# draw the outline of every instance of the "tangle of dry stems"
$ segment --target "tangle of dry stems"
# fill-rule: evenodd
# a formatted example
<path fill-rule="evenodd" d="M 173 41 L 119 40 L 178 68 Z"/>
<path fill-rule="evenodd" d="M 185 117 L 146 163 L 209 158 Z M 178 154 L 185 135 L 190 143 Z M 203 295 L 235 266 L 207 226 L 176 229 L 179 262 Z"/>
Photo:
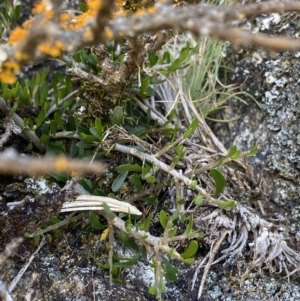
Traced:
<path fill-rule="evenodd" d="M 282 37 L 273 37 L 262 34 L 254 34 L 249 31 L 238 29 L 232 25 L 236 22 L 262 14 L 294 12 L 300 12 L 300 3 L 296 1 L 275 2 L 271 1 L 245 5 L 227 7 L 223 6 L 190 5 L 182 7 L 176 7 L 167 2 L 157 2 L 151 9 L 141 13 L 132 14 L 124 17 L 119 15 L 112 17 L 114 8 L 114 2 L 109 0 L 102 0 L 94 19 L 89 20 L 86 26 L 75 30 L 64 30 L 57 20 L 61 7 L 54 1 L 50 1 L 49 9 L 54 12 L 52 18 L 43 16 L 48 12 L 42 13 L 35 18 L 26 38 L 15 45 L 5 45 L 4 49 L 9 61 L 16 62 L 21 66 L 41 60 L 47 56 L 37 50 L 39 45 L 48 40 L 63 42 L 66 53 L 72 53 L 87 46 L 97 45 L 109 41 L 119 41 L 125 38 L 131 39 L 147 33 L 155 34 L 149 44 L 150 53 L 165 42 L 163 32 L 167 30 L 173 30 L 177 33 L 185 31 L 189 31 L 198 37 L 208 37 L 223 41 L 227 41 L 239 47 L 261 47 L 275 51 L 282 51 L 286 50 L 295 51 L 300 50 L 300 40 Z"/>

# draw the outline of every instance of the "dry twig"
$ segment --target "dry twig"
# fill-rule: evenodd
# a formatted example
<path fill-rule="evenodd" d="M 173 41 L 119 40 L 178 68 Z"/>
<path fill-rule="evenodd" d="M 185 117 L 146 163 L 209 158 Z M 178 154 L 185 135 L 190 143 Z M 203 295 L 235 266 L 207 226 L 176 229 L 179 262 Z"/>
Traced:
<path fill-rule="evenodd" d="M 34 253 L 31 256 L 26 263 L 19 272 L 13 280 L 9 286 L 9 291 L 12 292 L 19 281 L 20 279 L 26 271 L 29 266 L 33 260 L 34 258 L 41 248 L 45 243 L 45 239 L 46 238 L 42 237 L 41 241 L 38 247 Z"/>
<path fill-rule="evenodd" d="M 17 152 L 12 149 L 8 149 L 1 153 L 0 154 L 0 174 L 20 174 L 39 175 L 43 175 L 52 172 L 79 173 L 79 174 L 92 172 L 90 173 L 100 174 L 105 173 L 105 165 L 99 162 L 94 162 L 90 164 L 87 162 L 81 160 L 69 159 L 63 156 L 56 157 L 32 158 L 33 157 L 22 156 L 18 155 Z"/>
<path fill-rule="evenodd" d="M 3 265 L 8 258 L 10 256 L 14 253 L 23 240 L 23 238 L 15 238 L 8 244 L 6 246 L 4 250 L 0 255 L 0 266 L 4 266 Z M 3 301 L 13 301 L 13 299 L 10 293 L 11 292 L 10 288 L 7 288 L 5 284 L 0 280 L 0 299 L 1 297 Z"/>

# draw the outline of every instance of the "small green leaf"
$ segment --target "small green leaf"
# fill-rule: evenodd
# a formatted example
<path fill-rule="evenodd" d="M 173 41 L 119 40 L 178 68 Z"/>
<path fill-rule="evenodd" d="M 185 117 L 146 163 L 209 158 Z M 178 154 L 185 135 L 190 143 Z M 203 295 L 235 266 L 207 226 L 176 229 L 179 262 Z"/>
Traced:
<path fill-rule="evenodd" d="M 86 4 L 82 2 L 79 2 L 78 6 L 79 4 L 79 9 L 82 10 L 80 11 L 84 13 L 85 12 L 89 9 L 88 8 Z"/>
<path fill-rule="evenodd" d="M 112 219 L 115 217 L 114 213 L 112 212 L 109 206 L 105 203 L 103 203 L 103 208 L 106 214 Z"/>
<path fill-rule="evenodd" d="M 167 258 L 163 257 L 162 256 L 162 261 L 164 265 L 165 271 L 165 276 L 167 281 L 169 282 L 173 282 L 177 280 L 177 276 L 176 275 L 178 268 L 174 267 L 168 260 Z"/>
<path fill-rule="evenodd" d="M 124 182 L 128 174 L 128 171 L 124 170 L 126 171 L 122 171 L 117 177 L 114 181 L 112 185 L 112 190 L 113 192 L 117 192 L 120 189 Z"/>
<path fill-rule="evenodd" d="M 199 125 L 199 121 L 198 119 L 194 119 L 189 126 L 183 135 L 184 140 L 186 138 L 187 138 L 192 135 L 198 126 Z"/>
<path fill-rule="evenodd" d="M 91 127 L 89 130 L 92 135 L 99 141 L 101 140 L 101 136 L 99 136 L 97 129 L 95 127 Z"/>
<path fill-rule="evenodd" d="M 81 134 L 80 135 L 80 136 L 83 142 L 90 143 L 97 142 L 97 138 L 95 136 L 91 135 L 87 135 L 83 133 Z"/>
<path fill-rule="evenodd" d="M 210 174 L 213 179 L 215 183 L 215 193 L 213 194 L 217 195 L 221 193 L 226 185 L 227 181 L 226 179 L 220 171 L 216 169 L 211 169 L 210 172 Z"/>
<path fill-rule="evenodd" d="M 131 183 L 132 183 L 139 192 L 142 190 L 142 184 L 139 176 L 133 175 L 132 174 L 129 178 Z"/>
<path fill-rule="evenodd" d="M 38 245 L 39 241 L 40 243 L 41 236 L 39 235 L 35 235 L 37 236 L 34 236 L 33 240 L 35 245 Z"/>
<path fill-rule="evenodd" d="M 103 129 L 101 121 L 99 118 L 96 118 L 95 121 L 95 127 L 97 131 L 99 137 L 102 138 L 103 134 Z"/>
<path fill-rule="evenodd" d="M 176 234 L 178 229 L 176 226 L 174 227 L 170 230 L 168 235 L 170 239 L 171 238 L 174 237 Z"/>
<path fill-rule="evenodd" d="M 116 106 L 113 111 L 113 113 L 111 117 L 110 118 L 113 125 L 117 125 L 120 126 L 122 124 L 124 115 L 123 108 L 120 106 Z"/>
<path fill-rule="evenodd" d="M 151 54 L 149 57 L 149 63 L 150 67 L 152 67 L 157 64 L 157 63 L 159 59 L 158 55 L 154 53 L 155 54 Z"/>
<path fill-rule="evenodd" d="M 53 120 L 51 120 L 50 123 L 50 130 L 52 134 L 55 134 L 57 129 L 57 123 Z"/>
<path fill-rule="evenodd" d="M 240 157 L 241 153 L 240 149 L 239 151 L 238 149 L 231 157 L 232 159 L 236 159 Z"/>
<path fill-rule="evenodd" d="M 233 200 L 228 200 L 226 201 L 214 201 L 214 203 L 218 205 L 218 206 L 227 210 L 229 210 L 235 208 L 236 204 L 237 203 Z"/>
<path fill-rule="evenodd" d="M 183 154 L 184 148 L 183 144 L 179 144 L 181 145 L 177 145 L 175 149 L 176 154 L 180 156 L 181 155 Z"/>
<path fill-rule="evenodd" d="M 46 103 L 49 91 L 49 87 L 47 82 L 44 82 L 40 89 L 40 100 L 39 102 L 41 106 L 43 104 Z"/>
<path fill-rule="evenodd" d="M 186 200 L 183 198 L 179 198 L 181 199 L 177 200 L 177 204 L 180 205 L 184 205 Z"/>
<path fill-rule="evenodd" d="M 13 94 L 11 90 L 9 89 L 5 89 L 2 94 L 2 97 L 6 100 L 11 99 Z"/>
<path fill-rule="evenodd" d="M 171 61 L 170 53 L 167 51 L 165 52 L 164 53 L 162 59 L 161 58 L 160 62 L 163 63 L 169 64 Z"/>
<path fill-rule="evenodd" d="M 181 257 L 185 259 L 193 257 L 196 253 L 198 249 L 198 245 L 197 241 L 193 240 L 194 241 L 191 241 L 189 245 L 187 250 L 182 254 L 181 253 Z"/>
<path fill-rule="evenodd" d="M 149 229 L 150 224 L 153 219 L 153 214 L 155 213 L 151 212 L 150 215 L 149 213 L 145 221 L 139 224 L 138 228 L 141 230 L 148 231 Z"/>
<path fill-rule="evenodd" d="M 97 216 L 94 211 L 90 211 L 89 214 L 89 220 L 90 224 L 93 229 L 100 230 L 105 228 L 105 226 L 101 224 Z"/>
<path fill-rule="evenodd" d="M 140 91 L 140 95 L 143 95 L 146 91 L 150 84 L 150 80 L 147 76 L 147 78 L 144 78 L 141 83 Z"/>
<path fill-rule="evenodd" d="M 65 128 L 64 122 L 63 124 L 61 117 L 61 114 L 60 114 L 56 112 L 54 115 L 54 119 L 58 125 L 59 125 L 62 130 L 66 129 Z"/>
<path fill-rule="evenodd" d="M 44 134 L 40 137 L 40 142 L 44 144 L 45 143 L 49 140 L 49 136 Z"/>
<path fill-rule="evenodd" d="M 90 179 L 86 178 L 82 178 L 79 182 L 83 187 L 85 189 L 89 192 L 91 193 L 93 189 L 93 185 Z"/>
<path fill-rule="evenodd" d="M 130 232 L 132 228 L 132 224 L 130 220 L 126 220 L 125 223 L 125 228 L 128 233 Z"/>
<path fill-rule="evenodd" d="M 140 250 L 142 259 L 147 260 L 148 256 L 147 250 L 145 246 L 143 245 L 141 245 Z"/>
<path fill-rule="evenodd" d="M 36 128 L 40 127 L 40 126 L 43 122 L 45 118 L 46 112 L 44 108 L 42 109 L 41 110 L 37 118 L 36 123 Z"/>
<path fill-rule="evenodd" d="M 157 292 L 156 284 L 155 283 L 148 289 L 148 293 L 154 296 L 156 296 Z"/>
<path fill-rule="evenodd" d="M 73 158 L 78 154 L 78 147 L 76 145 L 76 141 L 72 140 L 70 147 L 70 151 L 69 155 L 72 159 Z"/>
<path fill-rule="evenodd" d="M 120 261 L 118 262 L 116 262 L 112 265 L 116 268 L 122 268 L 131 266 L 136 264 L 138 261 L 140 257 L 140 253 L 137 253 L 134 257 L 130 258 L 120 258 Z"/>
<path fill-rule="evenodd" d="M 172 109 L 168 116 L 168 123 L 172 122 L 177 115 L 177 111 L 174 109 Z"/>
<path fill-rule="evenodd" d="M 232 146 L 225 157 L 225 158 L 229 158 L 234 154 L 236 153 L 237 149 L 238 148 L 234 145 L 235 146 Z"/>
<path fill-rule="evenodd" d="M 182 261 L 187 264 L 193 264 L 195 260 L 195 258 L 185 258 L 187 259 L 183 259 Z"/>
<path fill-rule="evenodd" d="M 76 143 L 76 145 L 78 148 L 87 149 L 94 147 L 94 144 L 90 143 L 82 142 L 84 141 L 80 141 Z"/>
<path fill-rule="evenodd" d="M 160 223 L 165 230 L 167 223 L 168 220 L 166 212 L 163 210 L 161 210 L 159 216 Z"/>
<path fill-rule="evenodd" d="M 257 153 L 258 152 L 258 148 L 256 146 L 252 145 L 251 144 L 249 151 L 249 156 L 248 154 L 249 158 L 251 156 L 255 156 Z"/>
<path fill-rule="evenodd" d="M 189 217 L 189 221 L 185 231 L 184 232 L 185 235 L 189 234 L 191 232 L 193 225 L 193 215 L 190 215 Z"/>
<path fill-rule="evenodd" d="M 148 183 L 153 184 L 156 182 L 156 177 L 154 176 L 149 176 L 146 180 Z"/>
<path fill-rule="evenodd" d="M 190 183 L 190 188 L 193 189 L 195 189 L 198 183 L 197 184 L 197 180 L 193 180 L 191 184 Z"/>
<path fill-rule="evenodd" d="M 195 198 L 194 200 L 196 205 L 198 206 L 202 206 L 203 204 L 203 198 L 201 194 L 198 194 Z"/>
<path fill-rule="evenodd" d="M 129 171 L 138 172 L 142 172 L 143 167 L 137 164 L 124 164 L 119 166 L 115 169 L 119 172 L 122 171 Z"/>
<path fill-rule="evenodd" d="M 13 107 L 11 109 L 11 113 L 15 113 L 15 112 L 17 109 L 19 105 L 19 103 L 17 100 L 13 105 Z"/>

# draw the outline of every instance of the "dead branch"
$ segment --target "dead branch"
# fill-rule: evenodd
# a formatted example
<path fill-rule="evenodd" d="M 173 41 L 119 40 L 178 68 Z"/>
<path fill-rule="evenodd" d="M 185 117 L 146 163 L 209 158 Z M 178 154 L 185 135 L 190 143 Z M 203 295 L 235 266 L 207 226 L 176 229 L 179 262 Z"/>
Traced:
<path fill-rule="evenodd" d="M 68 159 L 65 156 L 55 157 L 34 158 L 25 156 L 20 156 L 17 152 L 12 149 L 8 149 L 0 154 L 0 174 L 20 174 L 39 175 L 43 175 L 52 172 L 79 173 L 79 174 L 92 172 L 90 173 L 100 174 L 105 173 L 105 166 L 99 162 L 95 162 L 91 163 L 80 160 Z"/>
<path fill-rule="evenodd" d="M 90 8 L 96 10 L 94 17 L 90 17 L 82 26 L 73 30 L 66 29 L 54 17 L 50 19 L 44 15 L 52 9 L 51 7 L 45 12 L 36 16 L 25 38 L 17 43 L 10 45 L 5 45 L 8 61 L 15 62 L 20 66 L 42 59 L 50 55 L 39 50 L 40 45 L 52 41 L 49 47 L 57 48 L 54 56 L 59 56 L 62 52 L 72 53 L 86 46 L 98 45 L 109 40 L 113 41 L 122 40 L 126 38 L 136 38 L 145 33 L 152 33 L 157 34 L 146 50 L 150 53 L 158 49 L 165 41 L 166 37 L 165 30 L 173 30 L 177 32 L 188 31 L 200 37 L 210 37 L 218 40 L 227 41 L 239 47 L 261 47 L 275 51 L 295 51 L 300 49 L 300 41 L 296 39 L 280 37 L 273 37 L 261 34 L 254 34 L 250 32 L 234 28 L 230 23 L 253 17 L 262 14 L 296 12 L 300 12 L 300 3 L 296 1 L 274 2 L 265 2 L 237 7 L 211 6 L 198 5 L 194 6 L 176 7 L 160 2 L 142 13 L 125 16 L 116 15 L 112 17 L 113 1 L 108 0 L 99 2 L 99 6 Z M 57 41 L 56 45 L 53 41 Z"/>
<path fill-rule="evenodd" d="M 42 237 L 41 241 L 35 252 L 32 254 L 26 263 L 19 272 L 10 284 L 9 287 L 9 292 L 12 292 L 19 281 L 23 275 L 24 274 L 31 263 L 36 255 L 44 244 L 45 244 L 45 237 Z"/>
<path fill-rule="evenodd" d="M 141 152 L 134 148 L 118 144 L 114 144 L 114 150 L 131 155 L 137 157 L 141 160 L 143 161 L 147 161 L 154 164 L 156 167 L 168 173 L 174 177 L 175 179 L 179 180 L 189 187 L 192 187 L 197 191 L 205 198 L 208 203 L 213 204 L 217 202 L 213 197 L 197 184 L 194 188 L 193 185 L 193 181 L 188 178 L 181 173 L 172 168 L 163 162 L 154 157 L 155 156 L 144 153 Z"/>
<path fill-rule="evenodd" d="M 11 242 L 7 244 L 3 252 L 1 253 L 0 254 L 0 266 L 4 266 L 3 265 L 8 258 L 10 256 L 14 253 L 23 240 L 23 238 L 16 238 L 11 241 Z M 0 279 L 0 298 L 4 301 L 13 301 L 13 299 L 10 293 L 12 291 L 8 288 L 7 288 L 5 284 Z"/>

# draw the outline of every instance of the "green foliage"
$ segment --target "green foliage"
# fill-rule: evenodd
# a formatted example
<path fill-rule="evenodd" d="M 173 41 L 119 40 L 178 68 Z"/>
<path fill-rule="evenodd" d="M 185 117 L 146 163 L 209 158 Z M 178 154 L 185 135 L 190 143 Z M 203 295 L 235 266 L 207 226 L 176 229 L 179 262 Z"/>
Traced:
<path fill-rule="evenodd" d="M 215 201 L 214 203 L 220 207 L 227 210 L 233 209 L 236 205 L 236 201 L 232 200 L 228 200 L 226 201 Z"/>
<path fill-rule="evenodd" d="M 215 183 L 215 190 L 214 195 L 216 195 L 220 194 L 223 190 L 227 182 L 226 178 L 224 176 L 219 170 L 215 169 L 211 169 L 210 171 L 210 175 L 211 175 Z"/>
<path fill-rule="evenodd" d="M 124 182 L 128 174 L 128 171 L 125 170 L 121 172 L 114 181 L 112 185 L 112 190 L 113 192 L 117 192 L 120 189 Z"/>
<path fill-rule="evenodd" d="M 196 253 L 198 249 L 198 245 L 197 241 L 193 240 L 194 241 L 191 241 L 189 245 L 187 250 L 183 253 L 182 252 L 181 257 L 185 259 L 192 258 Z"/>
<path fill-rule="evenodd" d="M 11 31 L 16 22 L 19 20 L 21 13 L 21 5 L 19 4 L 15 6 L 13 5 L 13 1 L 7 0 L 1 0 L 0 3 L 0 17 L 1 21 L 0 26 L 0 37 L 5 29 L 9 31 Z"/>

